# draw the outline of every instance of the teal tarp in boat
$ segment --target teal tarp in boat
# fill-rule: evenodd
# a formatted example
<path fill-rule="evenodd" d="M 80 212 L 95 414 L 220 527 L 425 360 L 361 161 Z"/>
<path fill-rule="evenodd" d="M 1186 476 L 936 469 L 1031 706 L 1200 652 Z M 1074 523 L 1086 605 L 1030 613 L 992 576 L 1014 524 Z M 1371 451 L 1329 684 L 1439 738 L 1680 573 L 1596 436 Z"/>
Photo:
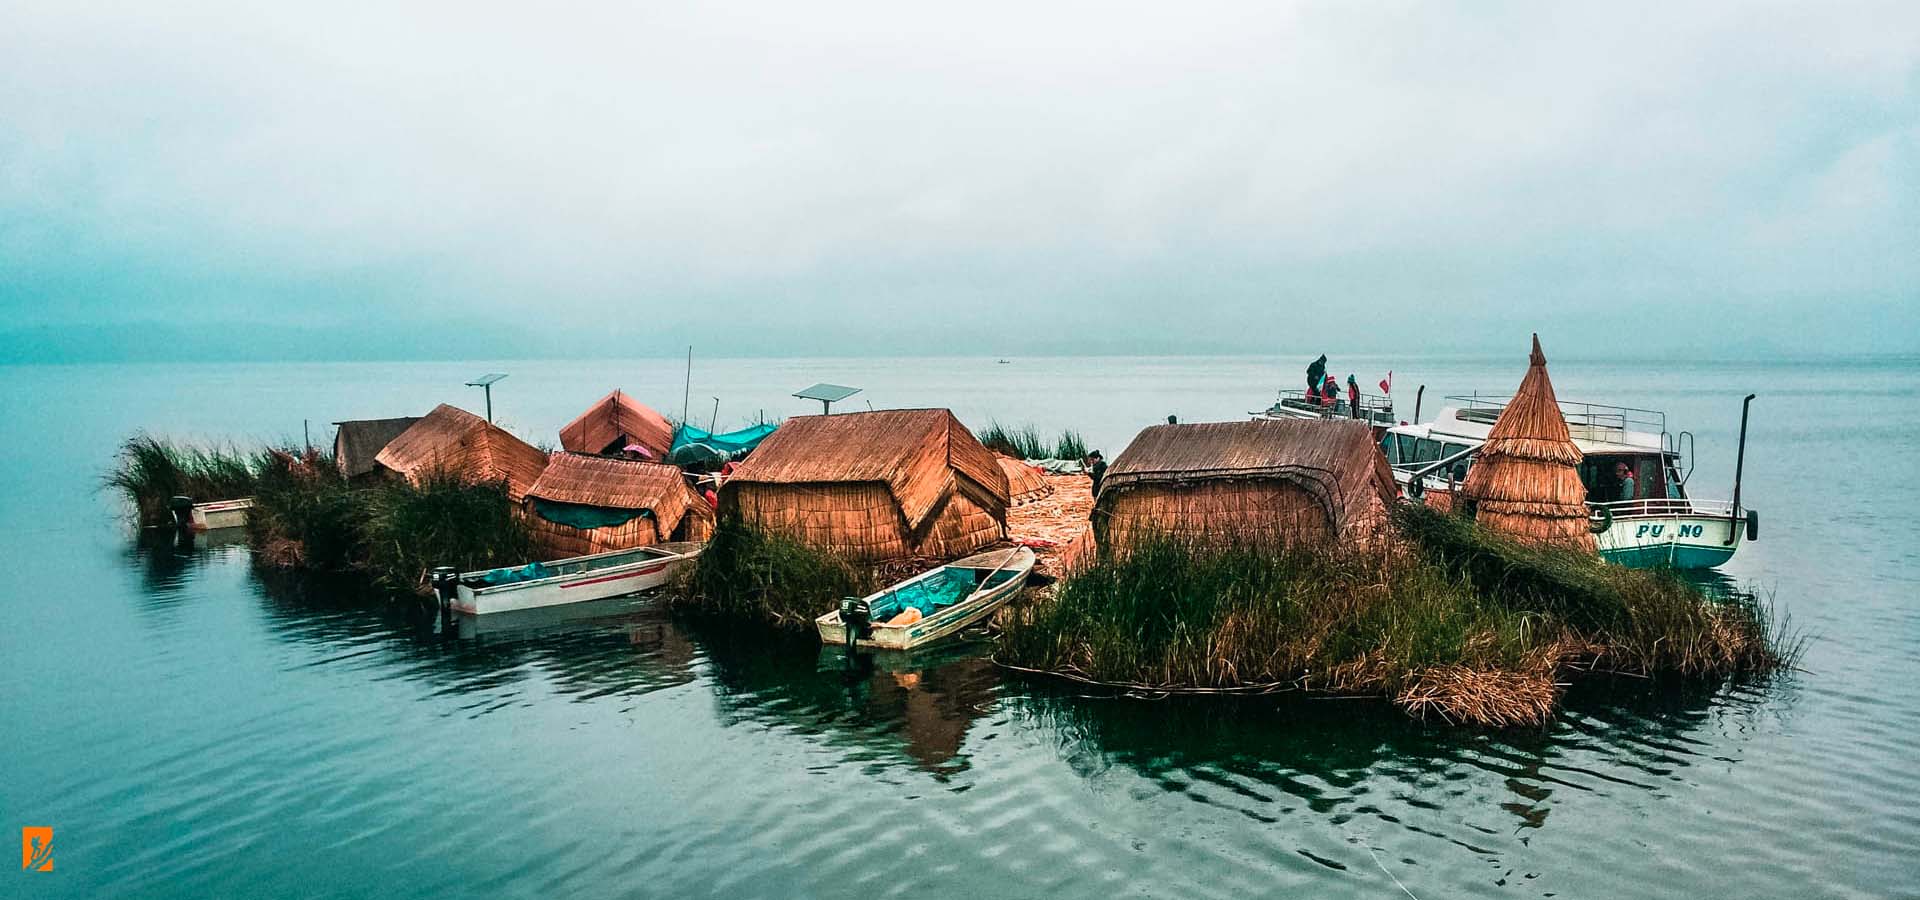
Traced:
<path fill-rule="evenodd" d="M 777 428 L 775 424 L 762 424 L 722 434 L 715 434 L 691 425 L 682 425 L 676 431 L 669 457 L 674 464 L 684 465 L 701 463 L 716 464 L 735 459 L 753 449 Z"/>
<path fill-rule="evenodd" d="M 934 576 L 918 582 L 906 585 L 879 598 L 872 608 L 872 616 L 881 622 L 900 613 L 910 606 L 919 609 L 923 616 L 931 616 L 939 609 L 955 604 L 971 593 L 977 585 L 974 570 L 947 568 Z"/>
<path fill-rule="evenodd" d="M 590 529 L 623 525 L 636 518 L 653 516 L 651 510 L 618 509 L 558 502 L 534 497 L 534 508 L 537 515 L 544 520 L 580 529 Z"/>
<path fill-rule="evenodd" d="M 482 575 L 480 580 L 489 585 L 497 585 L 510 584 L 550 577 L 557 573 L 541 562 L 534 562 L 522 567 L 502 568 L 490 570 Z"/>

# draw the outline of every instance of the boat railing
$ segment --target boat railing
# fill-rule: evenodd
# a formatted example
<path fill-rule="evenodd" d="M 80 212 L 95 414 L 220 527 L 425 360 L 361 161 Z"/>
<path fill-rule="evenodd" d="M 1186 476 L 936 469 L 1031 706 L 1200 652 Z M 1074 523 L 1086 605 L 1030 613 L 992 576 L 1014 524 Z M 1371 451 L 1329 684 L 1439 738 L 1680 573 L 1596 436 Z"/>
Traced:
<path fill-rule="evenodd" d="M 1395 424 L 1391 397 L 1364 393 L 1360 394 L 1359 415 L 1354 417 L 1347 395 L 1343 392 L 1329 404 L 1315 397 L 1310 398 L 1304 390 L 1280 390 L 1274 407 L 1309 413 L 1317 413 L 1326 418 L 1356 418 L 1366 420 L 1373 424 L 1390 425 Z"/>
<path fill-rule="evenodd" d="M 1666 435 L 1666 416 L 1662 411 L 1577 401 L 1559 400 L 1558 405 L 1574 436 L 1594 440 L 1605 440 L 1633 431 Z M 1466 395 L 1449 395 L 1446 399 L 1457 403 L 1461 418 L 1490 425 L 1496 421 L 1500 413 L 1512 399 L 1511 395 L 1487 395 L 1474 393 Z"/>
<path fill-rule="evenodd" d="M 1704 500 L 1685 498 L 1668 498 L 1619 501 L 1587 504 L 1592 509 L 1606 508 L 1615 518 L 1659 516 L 1689 516 L 1732 517 L 1733 505 L 1730 501 Z"/>
<path fill-rule="evenodd" d="M 1456 463 L 1466 460 L 1477 455 L 1483 445 L 1477 444 L 1430 463 L 1405 464 L 1392 467 L 1396 473 L 1405 472 L 1408 477 L 1402 492 L 1411 497 L 1418 497 L 1427 490 L 1444 486 L 1450 492 L 1458 486 L 1451 467 Z M 1444 478 L 1436 473 L 1445 472 Z"/>

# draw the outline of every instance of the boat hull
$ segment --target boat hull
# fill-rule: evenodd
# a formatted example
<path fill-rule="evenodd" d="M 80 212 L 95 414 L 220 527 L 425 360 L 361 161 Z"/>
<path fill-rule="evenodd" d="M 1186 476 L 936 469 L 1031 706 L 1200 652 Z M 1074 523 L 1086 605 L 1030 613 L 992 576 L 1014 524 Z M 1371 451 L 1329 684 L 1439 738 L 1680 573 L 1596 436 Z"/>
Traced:
<path fill-rule="evenodd" d="M 192 506 L 189 520 L 191 531 L 200 532 L 242 527 L 246 524 L 248 515 L 254 504 L 252 497 L 239 499 L 196 504 Z"/>
<path fill-rule="evenodd" d="M 868 636 L 856 639 L 855 648 L 875 650 L 907 650 L 934 644 L 986 619 L 1023 589 L 1034 563 L 1031 549 L 1020 548 L 1013 553 L 1016 576 L 947 609 L 908 625 L 894 626 L 876 623 L 870 627 Z M 837 610 L 816 619 L 816 627 L 824 644 L 843 647 L 848 636 Z"/>
<path fill-rule="evenodd" d="M 461 581 L 451 604 L 454 611 L 469 615 L 483 615 L 565 605 L 605 599 L 654 590 L 668 583 L 679 569 L 698 557 L 698 549 L 675 556 L 641 561 L 574 574 L 516 583 L 477 587 Z"/>
<path fill-rule="evenodd" d="M 1720 566 L 1732 558 L 1743 537 L 1746 522 L 1723 516 L 1657 515 L 1617 516 L 1606 530 L 1596 535 L 1599 554 L 1607 561 L 1633 568 L 1669 567 L 1679 569 L 1702 569 Z"/>

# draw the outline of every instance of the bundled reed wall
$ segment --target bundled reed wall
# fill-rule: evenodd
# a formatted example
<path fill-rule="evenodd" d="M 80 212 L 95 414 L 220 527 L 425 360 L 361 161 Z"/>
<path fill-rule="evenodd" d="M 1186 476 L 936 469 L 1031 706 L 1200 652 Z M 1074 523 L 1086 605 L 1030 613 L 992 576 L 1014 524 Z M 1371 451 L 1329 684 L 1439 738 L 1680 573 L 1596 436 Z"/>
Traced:
<path fill-rule="evenodd" d="M 861 561 L 880 561 L 916 557 L 948 557 L 968 554 L 1005 537 L 1004 521 L 964 492 L 954 491 L 925 518 L 919 530 L 911 529 L 887 485 L 880 482 L 812 484 L 729 484 L 722 512 L 750 525 Z"/>
<path fill-rule="evenodd" d="M 1162 534 L 1188 541 L 1205 542 L 1225 539 L 1270 541 L 1281 544 L 1324 542 L 1333 535 L 1333 522 L 1320 500 L 1296 484 L 1278 479 L 1258 479 L 1172 484 L 1145 484 L 1118 493 L 1102 506 L 1102 513 L 1094 518 L 1098 539 L 1109 546 L 1128 546 L 1151 534 Z"/>

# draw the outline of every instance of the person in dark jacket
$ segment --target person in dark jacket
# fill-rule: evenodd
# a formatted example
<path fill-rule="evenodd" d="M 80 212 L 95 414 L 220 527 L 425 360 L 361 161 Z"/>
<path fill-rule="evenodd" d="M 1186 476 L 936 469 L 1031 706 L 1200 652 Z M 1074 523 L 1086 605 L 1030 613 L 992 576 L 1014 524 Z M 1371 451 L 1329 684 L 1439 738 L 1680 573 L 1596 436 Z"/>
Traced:
<path fill-rule="evenodd" d="M 1083 466 L 1091 478 L 1091 492 L 1097 498 L 1107 466 L 1100 451 L 1094 450 L 1089 452 L 1083 462 Z"/>

